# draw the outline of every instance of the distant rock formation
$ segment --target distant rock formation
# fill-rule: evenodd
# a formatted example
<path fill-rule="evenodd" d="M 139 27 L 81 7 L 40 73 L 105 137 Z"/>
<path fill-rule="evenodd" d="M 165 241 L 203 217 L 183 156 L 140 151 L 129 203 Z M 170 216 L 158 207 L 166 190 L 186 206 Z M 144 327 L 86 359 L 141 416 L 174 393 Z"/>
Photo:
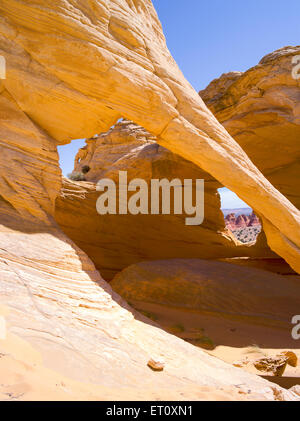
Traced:
<path fill-rule="evenodd" d="M 255 226 L 261 227 L 261 224 L 259 219 L 255 214 L 253 211 L 251 215 L 247 215 L 241 214 L 237 216 L 233 213 L 228 214 L 225 218 L 225 223 L 227 228 L 228 228 L 232 231 L 240 228 L 253 227 L 257 227 Z"/>
<path fill-rule="evenodd" d="M 257 217 L 253 211 L 250 215 L 230 213 L 225 216 L 225 221 L 226 227 L 236 238 L 238 240 L 242 243 L 255 243 L 258 235 L 260 234 L 262 228 L 261 223 L 258 217 Z M 258 243 L 257 248 L 261 248 L 262 244 Z M 264 249 L 262 246 L 262 250 Z"/>

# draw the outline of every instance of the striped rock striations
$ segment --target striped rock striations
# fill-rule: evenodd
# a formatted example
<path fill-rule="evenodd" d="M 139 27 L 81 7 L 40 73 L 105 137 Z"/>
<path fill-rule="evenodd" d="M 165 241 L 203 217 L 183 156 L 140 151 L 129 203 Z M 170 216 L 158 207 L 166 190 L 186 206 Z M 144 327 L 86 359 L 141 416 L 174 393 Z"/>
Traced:
<path fill-rule="evenodd" d="M 0 233 L 1 315 L 7 328 L 1 345 L 6 358 L 12 358 L 11 344 L 20 338 L 38 351 L 42 366 L 78 381 L 102 386 L 97 397 L 120 398 L 125 393 L 133 399 L 190 399 L 201 398 L 204 386 L 218 391 L 220 400 L 229 389 L 231 398 L 277 399 L 284 394 L 280 388 L 210 356 L 191 345 L 147 323 L 138 320 L 138 315 L 119 298 L 102 279 L 90 260 L 58 227 L 53 219 L 55 203 L 61 184 L 56 145 L 107 131 L 122 116 L 136 122 L 157 137 L 159 144 L 199 166 L 246 201 L 262 219 L 270 246 L 299 272 L 300 214 L 293 204 L 271 185 L 207 108 L 199 96 L 185 79 L 168 51 L 160 23 L 150 0 L 58 0 L 51 2 L 44 0 L 2 0 L 0 4 L 0 55 L 5 57 L 7 65 L 6 79 L 0 84 L 0 136 L 1 146 L 0 201 L 1 223 Z M 154 354 L 165 359 L 166 367 L 162 373 L 151 372 L 146 364 Z M 29 390 L 35 399 L 41 390 L 32 383 L 19 396 L 25 400 Z M 77 399 L 83 396 L 79 389 L 75 395 L 65 388 L 64 394 Z M 242 383 L 250 393 L 238 394 L 238 386 Z M 291 399 L 292 395 L 286 391 L 284 398 Z"/>

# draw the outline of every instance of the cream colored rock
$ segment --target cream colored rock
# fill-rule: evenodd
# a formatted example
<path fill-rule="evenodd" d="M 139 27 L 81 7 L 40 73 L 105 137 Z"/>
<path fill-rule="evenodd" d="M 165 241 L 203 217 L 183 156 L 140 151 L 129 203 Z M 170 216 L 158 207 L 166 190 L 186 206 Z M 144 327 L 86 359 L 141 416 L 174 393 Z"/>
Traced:
<path fill-rule="evenodd" d="M 238 390 L 234 385 L 245 384 L 253 391 L 246 399 L 269 399 L 266 389 L 274 396 L 269 383 L 210 356 L 194 346 L 166 333 L 147 319 L 142 318 L 114 293 L 108 284 L 103 281 L 89 259 L 69 240 L 59 230 L 26 225 L 23 219 L 12 224 L 12 218 L 9 226 L 2 226 L 0 236 L 1 310 L 6 322 L 8 334 L 26 341 L 40 357 L 44 366 L 33 370 L 45 376 L 43 381 L 48 382 L 48 375 L 44 370 L 49 370 L 66 383 L 80 382 L 83 389 L 86 383 L 99 388 L 100 395 L 110 399 L 120 396 L 124 399 L 162 399 L 162 396 L 177 399 L 199 399 L 203 386 L 208 386 L 214 399 L 225 399 L 224 392 L 218 392 L 220 388 L 230 389 L 238 399 Z M 158 378 L 146 365 L 150 355 L 162 355 L 169 370 L 164 370 Z M 36 383 L 32 384 L 35 399 L 49 399 L 49 391 L 40 379 L 41 387 L 37 388 Z M 0 383 L 6 383 L 18 367 L 11 361 L 7 369 L 0 372 Z M 87 397 L 75 388 L 74 398 Z M 17 350 L 14 346 L 9 352 L 18 361 Z M 0 352 L 8 353 L 3 347 L 0 343 Z M 26 375 L 26 382 L 34 380 Z M 141 383 L 144 387 L 141 396 Z"/>
<path fill-rule="evenodd" d="M 300 152 L 299 140 L 300 134 L 300 110 L 299 106 L 300 94 L 299 82 L 291 77 L 292 63 L 292 58 L 300 53 L 300 46 L 297 47 L 285 47 L 266 56 L 255 66 L 244 73 L 236 72 L 224 74 L 220 78 L 215 80 L 204 90 L 200 92 L 201 97 L 217 118 L 240 145 L 255 164 L 275 187 L 287 197 L 296 207 L 300 209 L 300 198 L 297 180 L 300 175 L 300 168 L 299 164 Z"/>
<path fill-rule="evenodd" d="M 82 168 L 87 166 L 91 169 L 84 176 L 88 183 L 76 182 L 64 179 L 62 189 L 56 203 L 55 218 L 63 230 L 92 260 L 106 281 L 111 280 L 115 274 L 129 265 L 145 260 L 176 258 L 227 258 L 239 256 L 256 255 L 251 248 L 238 245 L 236 241 L 225 228 L 220 199 L 217 189 L 221 185 L 200 168 L 156 144 L 154 136 L 141 127 L 125 120 L 117 124 L 107 132 L 87 140 L 83 156 L 80 148 L 78 156 L 82 156 L 75 166 L 75 172 L 80 172 Z M 95 183 L 104 178 L 113 179 L 118 187 L 119 171 L 127 171 L 128 184 L 133 178 L 141 178 L 146 181 L 150 191 L 151 179 L 184 179 L 205 179 L 204 212 L 204 223 L 199 226 L 187 226 L 185 222 L 186 214 L 180 215 L 158 215 L 99 215 L 96 210 L 96 202 L 100 194 L 95 189 Z M 269 255 L 265 249 L 259 249 L 258 255 L 263 256 Z"/>
<path fill-rule="evenodd" d="M 193 346 L 142 321 L 101 278 L 91 261 L 58 228 L 53 220 L 54 205 L 61 181 L 56 145 L 67 143 L 72 139 L 86 137 L 108 130 L 121 116 L 131 119 L 156 135 L 160 144 L 200 166 L 238 194 L 261 215 L 269 220 L 268 240 L 276 251 L 299 270 L 299 212 L 262 175 L 208 110 L 198 95 L 186 81 L 169 53 L 157 16 L 150 0 L 83 0 L 50 2 L 45 0 L 0 0 L 0 54 L 6 58 L 7 78 L 1 82 L 0 91 L 1 108 L 0 121 L 1 153 L 0 189 L 0 255 L 1 287 L 0 304 L 4 309 L 9 334 L 25 340 L 41 357 L 44 366 L 35 375 L 50 369 L 54 379 L 64 376 L 72 380 L 105 386 L 110 389 L 109 397 L 119 397 L 126 388 L 131 399 L 141 399 L 141 383 L 143 387 L 143 399 L 153 398 L 196 399 L 205 385 L 217 391 L 223 387 L 237 396 L 237 385 L 244 384 L 251 392 L 245 399 L 277 399 L 282 390 L 257 377 L 214 358 Z M 145 362 L 149 356 L 163 354 L 168 368 L 159 375 L 150 371 Z M 14 378 L 16 357 L 8 371 L 1 371 L 5 379 Z M 22 379 L 31 377 L 23 372 Z M 291 393 L 285 399 L 294 399 Z"/>
<path fill-rule="evenodd" d="M 22 111 L 10 93 L 1 87 L 0 81 L 0 139 L 1 161 L 0 192 L 2 199 L 10 210 L 6 212 L 17 211 L 24 219 L 33 221 L 38 220 L 51 225 L 50 217 L 54 212 L 54 202 L 61 185 L 61 172 L 58 166 L 58 157 L 55 142 L 32 122 Z"/>
<path fill-rule="evenodd" d="M 198 95 L 186 81 L 168 51 L 159 20 L 149 0 L 130 2 L 123 0 L 92 0 L 87 4 L 81 0 L 71 3 L 60 0 L 51 5 L 45 0 L 32 1 L 25 4 L 17 0 L 3 0 L 0 5 L 1 15 L 1 32 L 0 51 L 8 63 L 7 78 L 4 82 L 5 87 L 21 108 L 33 121 L 62 144 L 73 138 L 87 137 L 106 130 L 122 115 L 141 125 L 156 136 L 160 144 L 198 165 L 246 201 L 266 223 L 265 229 L 270 247 L 288 261 L 294 269 L 299 270 L 300 224 L 299 211 L 263 177 L 244 152 L 207 109 Z"/>
<path fill-rule="evenodd" d="M 292 58 L 300 53 L 300 46 L 296 47 L 285 47 L 266 56 L 255 66 L 244 73 L 238 72 L 233 72 L 225 74 L 211 82 L 207 88 L 200 92 L 202 99 L 226 129 L 240 145 L 254 163 L 271 183 L 282 193 L 299 209 L 300 205 L 300 197 L 298 180 L 300 176 L 300 148 L 299 144 L 300 130 L 300 89 L 298 81 L 292 77 Z M 280 238 L 280 234 L 273 230 L 272 239 L 269 235 L 269 244 L 273 249 L 280 248 L 285 240 Z"/>
<path fill-rule="evenodd" d="M 246 347 L 254 343 L 263 348 L 278 349 L 284 346 L 292 349 L 296 346 L 291 334 L 291 320 L 300 305 L 300 290 L 299 277 L 282 276 L 262 270 L 215 261 L 195 259 L 172 259 L 168 260 L 143 262 L 130 266 L 115 276 L 110 286 L 139 311 L 162 326 L 168 331 L 196 345 L 210 350 L 222 345 L 238 348 Z"/>
<path fill-rule="evenodd" d="M 293 387 L 289 389 L 289 391 L 294 393 L 300 397 L 300 385 L 297 385 L 293 386 Z"/>

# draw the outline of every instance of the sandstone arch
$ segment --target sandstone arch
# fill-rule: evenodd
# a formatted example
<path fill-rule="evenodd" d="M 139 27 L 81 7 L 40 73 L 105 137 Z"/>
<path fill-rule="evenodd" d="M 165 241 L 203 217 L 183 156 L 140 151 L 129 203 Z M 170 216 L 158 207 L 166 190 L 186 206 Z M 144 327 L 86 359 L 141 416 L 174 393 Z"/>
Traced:
<path fill-rule="evenodd" d="M 186 81 L 168 51 L 159 21 L 150 0 L 29 0 L 2 0 L 0 4 L 0 55 L 5 57 L 7 65 L 6 79 L 0 84 L 0 137 L 1 159 L 0 193 L 1 237 L 0 255 L 1 285 L 1 309 L 14 333 L 29 339 L 43 350 L 48 365 L 89 382 L 102 382 L 113 389 L 122 386 L 134 391 L 133 397 L 141 396 L 137 388 L 143 382 L 145 390 L 142 398 L 167 396 L 161 391 L 172 388 L 174 398 L 178 399 L 183 388 L 189 398 L 196 398 L 199 385 L 232 387 L 236 384 L 247 384 L 256 395 L 269 386 L 267 382 L 212 358 L 199 350 L 153 327 L 136 321 L 130 309 L 103 281 L 91 262 L 57 227 L 53 219 L 55 199 L 60 189 L 61 181 L 56 145 L 67 143 L 73 138 L 87 137 L 106 130 L 122 116 L 131 119 L 157 136 L 159 143 L 203 168 L 249 203 L 263 219 L 270 245 L 299 272 L 299 213 L 261 174 L 208 110 L 198 95 Z M 149 354 L 166 351 L 167 371 L 159 379 L 147 371 L 145 361 Z M 269 388 L 264 394 L 270 393 L 270 399 L 276 398 L 276 390 Z M 155 383 L 156 395 L 148 393 Z M 190 383 L 197 389 L 190 391 Z M 58 356 L 51 361 L 50 354 Z"/>
<path fill-rule="evenodd" d="M 207 109 L 201 99 L 184 78 L 168 51 L 158 18 L 150 1 L 82 1 L 70 2 L 58 1 L 51 5 L 43 0 L 30 2 L 25 5 L 17 0 L 2 0 L 1 5 L 1 53 L 7 60 L 7 78 L 3 83 L 6 90 L 30 119 L 61 144 L 71 139 L 105 130 L 122 115 L 135 121 L 157 136 L 160 144 L 197 164 L 216 178 L 224 185 L 234 191 L 261 216 L 270 247 L 287 260 L 294 269 L 299 271 L 299 220 L 299 211 L 265 179 L 241 149 Z"/>
<path fill-rule="evenodd" d="M 56 200 L 55 219 L 63 230 L 91 259 L 106 281 L 110 281 L 118 272 L 132 264 L 145 260 L 152 260 L 166 258 L 197 258 L 212 259 L 231 258 L 239 256 L 263 257 L 276 256 L 264 243 L 255 248 L 248 245 L 244 246 L 236 240 L 231 232 L 225 228 L 224 218 L 221 208 L 221 202 L 217 189 L 222 186 L 210 175 L 197 166 L 157 144 L 155 137 L 143 128 L 126 119 L 116 124 L 107 132 L 86 140 L 86 157 L 74 165 L 74 172 L 78 174 L 85 165 L 91 169 L 84 177 L 87 183 L 76 182 L 63 178 L 62 188 Z M 151 179 L 173 179 L 180 175 L 180 179 L 205 179 L 204 220 L 201 225 L 191 227 L 185 226 L 185 215 L 98 215 L 96 208 L 96 203 L 100 193 L 96 191 L 96 184 L 100 179 L 107 178 L 114 180 L 118 186 L 119 171 L 126 171 L 128 179 L 141 178 L 151 184 Z"/>

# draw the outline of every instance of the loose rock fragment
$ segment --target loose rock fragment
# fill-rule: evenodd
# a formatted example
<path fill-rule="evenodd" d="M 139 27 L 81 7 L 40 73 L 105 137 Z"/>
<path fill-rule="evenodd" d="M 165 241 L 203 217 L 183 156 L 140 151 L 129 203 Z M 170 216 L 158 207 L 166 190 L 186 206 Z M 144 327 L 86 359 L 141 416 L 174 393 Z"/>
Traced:
<path fill-rule="evenodd" d="M 165 367 L 165 363 L 163 359 L 159 357 L 154 357 L 149 360 L 147 365 L 153 370 L 156 371 L 163 371 Z"/>
<path fill-rule="evenodd" d="M 278 356 L 288 357 L 287 364 L 293 367 L 297 367 L 298 362 L 298 358 L 296 354 L 294 352 L 290 351 L 284 351 Z"/>
<path fill-rule="evenodd" d="M 254 362 L 254 365 L 257 370 L 265 372 L 271 372 L 276 376 L 282 376 L 285 370 L 288 361 L 287 357 L 280 356 L 282 357 L 277 356 L 279 357 L 270 357 L 262 358 Z"/>

